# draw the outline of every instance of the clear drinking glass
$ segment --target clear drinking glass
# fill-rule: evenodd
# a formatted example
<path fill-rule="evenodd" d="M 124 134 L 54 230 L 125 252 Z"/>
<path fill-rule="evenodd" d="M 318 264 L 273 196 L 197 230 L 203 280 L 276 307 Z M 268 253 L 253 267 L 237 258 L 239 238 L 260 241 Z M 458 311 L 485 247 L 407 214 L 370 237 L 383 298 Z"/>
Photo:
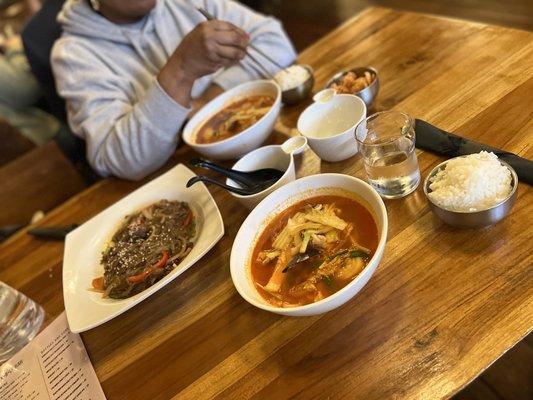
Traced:
<path fill-rule="evenodd" d="M 415 149 L 415 140 L 414 121 L 409 115 L 398 111 L 384 111 L 369 116 L 356 127 L 356 137 L 360 151 L 362 155 L 369 182 L 382 197 L 390 199 L 403 197 L 414 191 L 420 183 L 420 174 Z"/>
<path fill-rule="evenodd" d="M 44 310 L 40 306 L 20 292 L 1 282 L 0 283 L 0 365 L 10 358 L 36 336 L 44 320 Z"/>

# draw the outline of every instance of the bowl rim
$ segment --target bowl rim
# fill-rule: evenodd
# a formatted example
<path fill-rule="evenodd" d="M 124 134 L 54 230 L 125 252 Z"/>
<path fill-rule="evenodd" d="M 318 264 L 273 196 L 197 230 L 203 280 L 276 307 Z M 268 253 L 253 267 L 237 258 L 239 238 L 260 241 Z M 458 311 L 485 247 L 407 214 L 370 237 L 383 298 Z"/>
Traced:
<path fill-rule="evenodd" d="M 320 173 L 303 177 L 295 180 L 277 189 L 264 198 L 250 213 L 241 225 L 236 235 L 236 238 L 249 219 L 254 218 L 252 214 L 258 210 L 260 205 L 276 195 L 277 192 L 291 185 L 295 186 L 297 181 L 316 179 L 319 177 L 325 178 L 330 177 L 339 177 L 358 182 L 369 189 L 377 203 L 383 217 L 383 224 L 382 228 L 379 232 L 379 238 L 377 248 L 365 267 L 356 277 L 340 290 L 321 300 L 301 306 L 291 307 L 278 307 L 265 303 L 256 301 L 245 294 L 237 283 L 234 274 L 234 270 L 233 253 L 236 240 L 233 243 L 230 255 L 230 273 L 234 286 L 243 299 L 252 305 L 266 311 L 277 313 L 282 309 L 286 315 L 314 309 L 330 302 L 348 292 L 351 287 L 355 286 L 372 264 L 381 257 L 385 249 L 388 233 L 388 217 L 387 210 L 382 198 L 372 186 L 361 179 L 350 175 L 337 173 Z M 342 189 L 348 191 L 343 187 L 337 187 L 325 186 L 320 189 Z M 251 247 L 255 245 L 255 239 L 247 246 L 247 254 Z M 244 273 L 247 273 L 248 266 L 246 265 L 238 267 L 244 269 Z M 301 193 L 305 193 L 307 190 L 293 192 L 293 196 Z M 275 209 L 275 216 L 284 210 Z M 287 207 L 296 202 L 297 201 L 287 203 Z M 266 216 L 260 220 L 265 221 Z M 257 291 L 256 287 L 252 289 Z"/>
<path fill-rule="evenodd" d="M 357 70 L 365 70 L 373 72 L 375 75 L 375 79 L 366 87 L 358 91 L 350 94 L 356 95 L 359 94 L 375 85 L 379 80 L 379 73 L 376 67 L 369 66 L 364 66 L 360 67 L 353 67 L 346 69 L 340 71 L 336 73 L 329 79 L 323 89 L 329 89 L 333 83 L 348 73 Z"/>
<path fill-rule="evenodd" d="M 265 192 L 269 190 L 281 180 L 288 174 L 291 168 L 290 168 L 292 163 L 294 167 L 294 155 L 285 153 L 289 158 L 289 164 L 280 178 L 270 186 L 266 188 L 260 192 L 249 195 L 241 195 L 237 193 L 233 192 L 228 192 L 233 196 L 238 199 L 252 199 L 261 195 L 264 195 Z M 266 146 L 262 146 L 258 148 L 253 150 L 245 155 L 235 162 L 231 168 L 235 169 L 236 164 L 238 164 L 241 160 L 260 149 L 278 147 L 283 151 L 283 149 L 281 149 L 281 145 L 268 145 Z M 228 180 L 232 180 L 227 176 L 225 183 L 228 184 Z"/>
<path fill-rule="evenodd" d="M 316 142 L 321 141 L 325 141 L 333 139 L 343 135 L 352 134 L 352 130 L 356 129 L 362 121 L 364 121 L 368 118 L 367 113 L 368 111 L 366 103 L 358 96 L 354 94 L 335 94 L 335 97 L 351 97 L 356 99 L 362 104 L 364 109 L 364 113 L 358 121 L 349 128 L 344 131 L 330 136 L 324 137 L 312 137 L 302 132 L 299 128 L 299 124 L 303 114 L 310 108 L 317 104 L 317 102 L 314 102 L 304 109 L 300 114 L 297 121 L 296 128 L 300 135 L 305 137 L 306 139 L 311 140 Z"/>
<path fill-rule="evenodd" d="M 259 80 L 254 80 L 243 83 L 221 93 L 203 106 L 198 111 L 198 113 L 220 97 L 225 95 L 229 96 L 229 93 L 237 90 L 242 86 L 259 83 L 268 83 L 274 85 L 277 91 L 274 102 L 269 111 L 265 114 L 251 126 L 241 132 L 222 140 L 211 143 L 196 143 L 191 140 L 194 136 L 198 128 L 202 126 L 208 120 L 223 109 L 223 107 L 218 108 L 211 113 L 193 128 L 191 128 L 190 140 L 184 133 L 189 124 L 196 115 L 189 120 L 182 130 L 181 138 L 188 145 L 192 147 L 197 147 L 206 149 L 208 148 L 212 148 L 218 145 L 227 143 L 252 130 L 252 128 L 262 121 L 278 107 L 281 103 L 281 96 L 282 92 L 279 85 L 271 80 L 263 79 Z"/>
<path fill-rule="evenodd" d="M 432 201 L 428 195 L 429 191 L 430 179 L 444 166 L 452 160 L 458 158 L 465 157 L 468 155 L 463 155 L 459 156 L 456 156 L 439 163 L 429 172 L 424 181 L 423 188 L 426 199 L 434 206 L 442 210 L 447 212 L 465 215 L 467 214 L 471 215 L 479 213 L 486 212 L 501 206 L 514 196 L 517 190 L 518 186 L 518 177 L 515 170 L 506 162 L 498 158 L 498 161 L 510 171 L 512 178 L 512 182 L 511 184 L 512 188 L 508 196 L 496 204 L 490 207 L 479 210 L 473 211 L 463 211 L 453 210 L 439 205 Z M 476 152 L 471 154 L 477 154 Z"/>

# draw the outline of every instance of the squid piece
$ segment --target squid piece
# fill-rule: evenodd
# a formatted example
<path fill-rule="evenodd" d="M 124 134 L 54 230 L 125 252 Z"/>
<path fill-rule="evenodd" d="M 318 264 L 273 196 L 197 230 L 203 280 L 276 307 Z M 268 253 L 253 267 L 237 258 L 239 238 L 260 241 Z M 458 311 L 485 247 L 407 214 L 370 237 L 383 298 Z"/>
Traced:
<path fill-rule="evenodd" d="M 316 281 L 317 281 L 316 277 L 313 277 L 297 285 L 290 289 L 290 293 L 293 295 L 298 296 L 312 295 L 316 297 L 318 290 L 316 286 Z"/>
<path fill-rule="evenodd" d="M 286 277 L 286 274 L 282 273 L 287 263 L 290 256 L 290 251 L 284 251 L 279 256 L 273 272 L 268 282 L 264 287 L 265 290 L 271 293 L 278 293 Z"/>
<path fill-rule="evenodd" d="M 311 237 L 311 241 L 314 247 L 320 248 L 323 249 L 327 247 L 327 240 L 326 236 L 322 235 L 312 234 Z"/>
<path fill-rule="evenodd" d="M 279 257 L 280 253 L 280 251 L 274 250 L 269 250 L 271 251 L 263 250 L 265 251 L 261 251 L 258 255 L 257 260 L 263 264 L 267 264 L 278 257 Z"/>

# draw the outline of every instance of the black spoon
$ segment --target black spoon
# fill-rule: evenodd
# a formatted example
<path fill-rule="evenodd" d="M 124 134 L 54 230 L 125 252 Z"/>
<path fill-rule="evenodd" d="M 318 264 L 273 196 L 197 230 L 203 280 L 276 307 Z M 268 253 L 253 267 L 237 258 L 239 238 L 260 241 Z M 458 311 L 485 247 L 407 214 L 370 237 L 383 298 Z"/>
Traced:
<path fill-rule="evenodd" d="M 221 166 L 202 159 L 193 159 L 189 161 L 189 163 L 196 166 L 215 171 L 245 186 L 252 187 L 263 183 L 264 182 L 270 182 L 274 180 L 278 180 L 283 176 L 284 172 L 273 168 L 265 168 L 252 171 L 239 171 Z M 268 186 L 272 184 L 271 182 Z"/>
<path fill-rule="evenodd" d="M 274 184 L 278 179 L 278 178 L 268 181 L 259 182 L 251 186 L 244 186 L 241 188 L 236 187 L 227 185 L 217 180 L 204 176 L 200 175 L 192 178 L 187 182 L 186 187 L 188 188 L 198 182 L 202 182 L 214 184 L 219 186 L 229 191 L 243 196 L 252 195 L 260 192 L 264 190 Z"/>

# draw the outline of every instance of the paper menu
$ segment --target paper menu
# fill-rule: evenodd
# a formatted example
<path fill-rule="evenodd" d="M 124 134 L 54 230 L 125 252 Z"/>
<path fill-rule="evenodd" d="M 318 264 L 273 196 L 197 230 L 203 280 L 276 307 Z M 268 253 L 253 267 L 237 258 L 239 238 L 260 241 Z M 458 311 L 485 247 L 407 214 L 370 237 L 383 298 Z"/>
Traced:
<path fill-rule="evenodd" d="M 104 400 L 106 399 L 80 336 L 70 332 L 65 313 L 63 313 L 25 347 L 12 358 L 0 367 L 0 400 Z"/>

